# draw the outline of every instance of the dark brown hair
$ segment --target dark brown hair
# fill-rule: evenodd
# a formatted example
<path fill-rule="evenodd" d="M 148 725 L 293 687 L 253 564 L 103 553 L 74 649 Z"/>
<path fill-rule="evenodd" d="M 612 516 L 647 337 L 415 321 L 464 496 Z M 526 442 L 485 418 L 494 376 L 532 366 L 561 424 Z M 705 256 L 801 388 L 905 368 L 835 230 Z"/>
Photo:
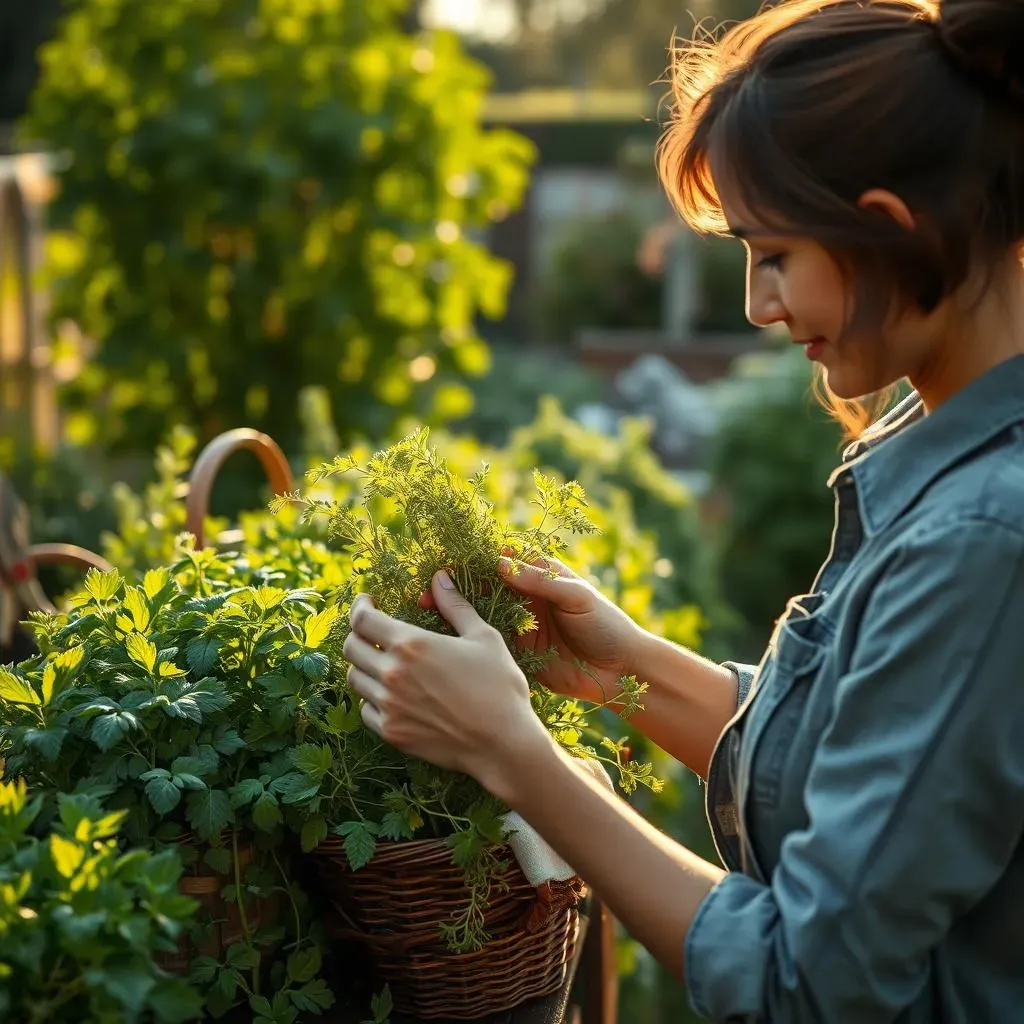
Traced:
<path fill-rule="evenodd" d="M 879 324 L 894 299 L 930 310 L 963 285 L 976 265 L 993 269 L 1024 237 L 1024 0 L 784 0 L 715 38 L 698 38 L 677 48 L 673 63 L 673 115 L 659 146 L 659 172 L 670 199 L 686 221 L 698 231 L 722 233 L 728 230 L 712 171 L 712 161 L 747 212 L 767 227 L 815 238 L 849 271 L 856 285 L 854 319 Z M 877 186 L 901 196 L 916 218 L 913 232 L 858 206 L 859 196 Z M 858 434 L 878 410 L 878 402 L 850 403 L 831 398 L 828 403 L 850 434 Z"/>

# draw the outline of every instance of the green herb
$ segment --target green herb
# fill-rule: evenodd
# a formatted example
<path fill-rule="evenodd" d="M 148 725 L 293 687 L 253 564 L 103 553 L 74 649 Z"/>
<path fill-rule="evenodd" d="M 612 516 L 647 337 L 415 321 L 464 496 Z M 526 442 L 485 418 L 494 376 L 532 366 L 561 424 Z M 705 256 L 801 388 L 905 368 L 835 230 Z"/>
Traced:
<path fill-rule="evenodd" d="M 121 855 L 116 838 L 124 813 L 102 814 L 90 799 L 65 795 L 60 799 L 57 823 L 47 839 L 36 838 L 32 831 L 44 802 L 38 797 L 29 798 L 24 783 L 0 783 L 0 1019 L 36 1024 L 57 1020 L 71 1022 L 154 1020 L 172 1024 L 196 1019 L 203 1003 L 193 987 L 156 966 L 155 956 L 174 948 L 178 937 L 195 913 L 196 903 L 178 893 L 182 864 L 173 850 L 154 855 L 137 849 Z"/>
<path fill-rule="evenodd" d="M 594 532 L 582 487 L 534 472 L 532 501 L 517 510 L 518 523 L 501 522 L 485 492 L 487 465 L 468 480 L 456 475 L 428 444 L 428 432 L 423 429 L 361 463 L 353 456 L 342 457 L 309 473 L 310 494 L 284 494 L 271 505 L 276 511 L 298 502 L 306 522 L 325 518 L 330 536 L 343 544 L 353 572 L 340 597 L 340 612 L 327 640 L 337 697 L 335 705 L 308 727 L 308 746 L 292 760 L 310 789 L 299 800 L 308 817 L 302 838 L 304 849 L 312 849 L 330 833 L 340 837 L 353 870 L 366 866 L 380 841 L 411 839 L 424 835 L 446 838 L 455 863 L 463 868 L 469 890 L 466 906 L 441 929 L 452 951 L 477 949 L 486 939 L 483 911 L 506 864 L 495 852 L 505 842 L 501 816 L 508 810 L 471 779 L 404 756 L 363 726 L 356 696 L 348 690 L 341 651 L 347 632 L 347 610 L 357 592 L 370 592 L 382 611 L 435 632 L 452 632 L 439 613 L 418 603 L 438 569 L 448 569 L 463 595 L 502 636 L 530 684 L 531 704 L 556 741 L 576 756 L 599 759 L 612 767 L 626 793 L 642 785 L 657 791 L 661 786 L 648 765 L 637 765 L 621 757 L 621 747 L 592 729 L 582 704 L 552 694 L 536 680 L 555 650 L 534 654 L 515 641 L 536 626 L 525 599 L 506 585 L 498 572 L 499 557 L 506 552 L 526 561 L 558 554 L 568 537 Z M 329 477 L 357 473 L 363 486 L 350 502 L 316 491 Z M 631 676 L 620 679 L 620 690 L 605 703 L 635 711 L 646 685 Z"/>
<path fill-rule="evenodd" d="M 300 828 L 293 807 L 309 788 L 291 760 L 308 722 L 329 708 L 321 695 L 329 660 L 319 648 L 338 612 L 314 591 L 248 582 L 232 560 L 184 545 L 174 566 L 147 571 L 138 586 L 126 583 L 118 573 L 90 572 L 68 612 L 32 621 L 42 654 L 13 669 L 0 669 L 0 746 L 8 775 L 24 777 L 41 795 L 42 821 L 54 819 L 62 792 L 73 791 L 123 813 L 125 836 L 135 844 L 172 844 L 191 867 L 224 874 L 224 897 L 237 906 L 242 938 L 219 959 L 200 957 L 192 963 L 191 977 L 203 988 L 208 1010 L 220 1014 L 243 1000 L 269 1020 L 281 1020 L 280 999 L 297 1012 L 330 1006 L 332 997 L 305 962 L 301 971 L 290 966 L 274 994 L 261 992 L 261 966 L 265 951 L 287 934 L 291 956 L 320 957 L 301 892 L 292 883 L 284 851 L 288 817 Z M 272 902 L 284 907 L 282 930 L 268 910 Z M 200 942 L 214 925 L 210 920 L 193 931 L 192 939 Z M 264 926 L 253 924 L 258 903 Z M 240 853 L 255 851 L 247 866 Z M 260 1009 L 269 997 L 272 1015 Z"/>

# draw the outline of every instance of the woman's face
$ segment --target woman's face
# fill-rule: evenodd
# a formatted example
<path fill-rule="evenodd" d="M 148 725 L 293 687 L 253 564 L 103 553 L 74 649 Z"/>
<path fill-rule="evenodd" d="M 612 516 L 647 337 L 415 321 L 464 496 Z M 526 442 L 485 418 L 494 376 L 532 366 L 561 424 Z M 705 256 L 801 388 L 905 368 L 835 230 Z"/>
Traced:
<path fill-rule="evenodd" d="M 878 392 L 907 377 L 916 382 L 928 378 L 943 359 L 943 338 L 948 331 L 946 305 L 927 315 L 909 307 L 893 312 L 879 329 L 869 330 L 850 325 L 855 304 L 853 283 L 822 245 L 808 237 L 785 234 L 761 225 L 741 209 L 724 205 L 732 233 L 743 241 L 748 253 L 746 291 L 747 317 L 754 325 L 764 327 L 781 324 L 788 328 L 793 342 L 803 346 L 809 359 L 821 365 L 829 390 L 840 399 L 856 399 Z"/>
<path fill-rule="evenodd" d="M 747 248 L 746 315 L 755 326 L 786 325 L 795 344 L 802 345 L 809 360 L 821 364 L 829 390 L 840 399 L 854 399 L 879 391 L 912 372 L 918 344 L 895 323 L 887 327 L 884 347 L 879 337 L 849 327 L 854 302 L 851 285 L 832 256 L 817 242 L 808 238 L 769 233 L 747 223 L 733 223 L 733 230 Z"/>

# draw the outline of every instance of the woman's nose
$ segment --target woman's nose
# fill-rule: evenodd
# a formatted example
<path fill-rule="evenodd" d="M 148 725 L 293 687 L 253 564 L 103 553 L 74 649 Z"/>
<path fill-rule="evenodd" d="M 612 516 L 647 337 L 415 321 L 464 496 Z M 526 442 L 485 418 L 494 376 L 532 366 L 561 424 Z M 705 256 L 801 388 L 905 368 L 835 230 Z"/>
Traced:
<path fill-rule="evenodd" d="M 756 272 L 748 258 L 746 285 L 746 315 L 749 322 L 756 327 L 767 327 L 775 323 L 787 321 L 787 310 L 780 297 L 774 275 Z"/>

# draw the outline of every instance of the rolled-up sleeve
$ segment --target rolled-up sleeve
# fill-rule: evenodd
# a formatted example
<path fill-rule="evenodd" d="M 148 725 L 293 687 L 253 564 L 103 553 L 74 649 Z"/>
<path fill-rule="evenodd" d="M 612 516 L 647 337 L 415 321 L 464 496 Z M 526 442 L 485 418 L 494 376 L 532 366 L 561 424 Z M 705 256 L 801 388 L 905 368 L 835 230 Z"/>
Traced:
<path fill-rule="evenodd" d="M 737 872 L 726 876 L 703 901 L 686 939 L 686 971 L 693 1006 L 709 1020 L 727 1022 L 885 1024 L 916 999 L 927 981 L 929 952 L 941 941 L 955 919 L 970 909 L 1001 877 L 1021 839 L 1024 816 L 1024 698 L 1024 543 L 1019 532 L 1000 523 L 970 519 L 908 538 L 869 597 L 847 669 L 838 681 L 833 708 L 811 763 L 805 793 L 808 827 L 786 836 L 769 886 Z"/>
<path fill-rule="evenodd" d="M 752 688 L 757 672 L 757 666 L 732 662 L 722 663 L 727 668 L 733 672 L 737 679 L 737 709 L 744 703 Z"/>

